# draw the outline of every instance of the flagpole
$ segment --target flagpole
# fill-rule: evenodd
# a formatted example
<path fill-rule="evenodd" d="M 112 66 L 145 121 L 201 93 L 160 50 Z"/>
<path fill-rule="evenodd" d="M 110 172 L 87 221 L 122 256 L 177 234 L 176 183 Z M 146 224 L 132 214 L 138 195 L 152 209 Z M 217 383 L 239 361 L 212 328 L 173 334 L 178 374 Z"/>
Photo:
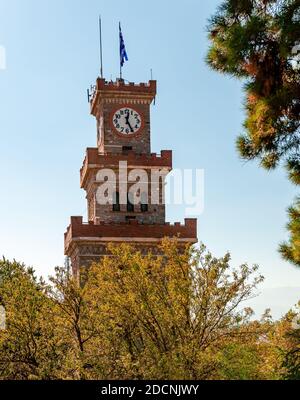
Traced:
<path fill-rule="evenodd" d="M 120 80 L 122 80 L 122 69 L 121 54 L 121 35 L 120 37 L 121 33 L 121 24 L 119 21 L 119 35 L 120 51 Z"/>
<path fill-rule="evenodd" d="M 99 30 L 100 44 L 99 42 L 100 46 L 100 75 L 103 80 L 103 60 L 102 53 L 103 55 L 102 46 L 102 25 L 101 16 L 99 16 Z"/>

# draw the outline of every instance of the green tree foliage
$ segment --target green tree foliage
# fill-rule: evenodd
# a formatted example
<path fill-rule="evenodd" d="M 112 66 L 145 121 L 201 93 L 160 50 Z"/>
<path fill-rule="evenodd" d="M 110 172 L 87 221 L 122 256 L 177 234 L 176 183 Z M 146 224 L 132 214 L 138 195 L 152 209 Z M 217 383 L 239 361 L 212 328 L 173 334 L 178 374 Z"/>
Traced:
<path fill-rule="evenodd" d="M 247 116 L 244 124 L 245 132 L 237 140 L 237 147 L 241 157 L 247 160 L 258 159 L 263 167 L 267 169 L 275 168 L 281 160 L 285 162 L 291 181 L 296 184 L 300 184 L 300 67 L 299 62 L 300 42 L 300 0 L 225 0 L 209 23 L 209 35 L 211 44 L 207 57 L 208 64 L 214 69 L 218 71 L 246 81 L 244 89 L 246 94 L 245 105 Z M 299 242 L 300 238 L 300 230 L 291 235 L 292 247 L 298 247 L 296 252 L 300 252 Z M 291 260 L 300 267 L 299 257 Z"/>
<path fill-rule="evenodd" d="M 93 342 L 94 347 L 90 348 L 88 343 L 95 337 L 97 337 L 97 327 L 95 327 L 95 320 L 93 317 L 93 305 L 87 303 L 87 296 L 88 286 L 80 287 L 77 281 L 71 276 L 66 268 L 56 268 L 56 272 L 55 276 L 51 278 L 52 286 L 50 292 L 51 298 L 56 308 L 55 319 L 55 323 L 59 336 L 59 340 L 63 347 L 64 353 L 64 360 L 59 372 L 61 379 L 82 379 L 97 378 L 97 375 L 92 375 L 88 372 L 92 368 L 91 363 L 91 359 L 98 356 L 98 349 L 96 341 Z"/>
<path fill-rule="evenodd" d="M 291 350 L 287 352 L 283 365 L 286 369 L 287 370 L 286 374 L 284 378 L 287 380 L 300 380 L 300 332 L 298 329 L 297 331 L 291 332 L 289 335 L 290 340 L 292 341 L 294 346 Z"/>
<path fill-rule="evenodd" d="M 0 262 L 0 295 L 1 303 L 4 307 L 6 311 L 6 330 L 0 330 L 0 375 L 2 379 L 48 379 L 57 377 L 55 370 L 59 363 L 60 355 L 59 344 L 55 338 L 54 311 L 54 305 L 48 294 L 48 289 L 43 281 L 37 281 L 32 269 L 27 268 L 23 265 L 16 262 L 11 263 L 5 260 Z"/>
<path fill-rule="evenodd" d="M 274 372 L 281 362 L 279 355 L 275 352 L 271 336 L 273 325 L 267 315 L 259 321 L 253 321 L 251 309 L 243 309 L 242 302 L 251 297 L 262 278 L 257 272 L 257 267 L 242 265 L 235 269 L 231 267 L 229 253 L 220 259 L 215 258 L 202 246 L 198 249 L 179 249 L 175 241 L 165 240 L 161 246 L 161 257 L 150 254 L 145 256 L 128 245 L 110 246 L 111 255 L 91 267 L 85 279 L 85 285 L 81 287 L 65 268 L 57 268 L 50 285 L 36 279 L 33 270 L 15 262 L 11 263 L 5 260 L 0 263 L 0 297 L 6 311 L 6 330 L 0 330 L 0 379 L 178 379 L 278 379 L 281 375 Z"/>
<path fill-rule="evenodd" d="M 288 351 L 286 352 L 285 357 L 283 362 L 283 366 L 286 370 L 284 377 L 287 380 L 300 380 L 300 330 L 298 329 L 296 330 L 290 331 L 286 334 L 289 340 L 290 347 Z"/>
<path fill-rule="evenodd" d="M 290 239 L 288 243 L 283 243 L 280 247 L 280 251 L 284 258 L 298 266 L 300 265 L 300 239 L 299 235 L 300 229 L 300 197 L 296 201 L 294 206 L 290 207 L 288 211 L 289 217 L 289 222 L 287 228 L 290 233 Z"/>
<path fill-rule="evenodd" d="M 139 252 L 134 252 L 129 246 L 111 247 L 112 257 L 106 258 L 100 266 L 94 266 L 87 284 L 92 303 L 97 297 L 97 311 L 94 315 L 99 317 L 99 322 L 105 325 L 103 342 L 108 344 L 109 349 L 114 349 L 114 357 L 113 364 L 115 368 L 111 377 L 159 379 L 212 379 L 220 376 L 221 360 L 223 348 L 233 342 L 245 342 L 259 335 L 261 326 L 254 327 L 249 320 L 251 314 L 249 310 L 238 310 L 239 305 L 250 296 L 257 284 L 263 279 L 259 276 L 252 278 L 257 268 L 244 265 L 233 271 L 229 266 L 230 255 L 217 259 L 207 252 L 203 245 L 199 250 L 179 252 L 176 243 L 167 241 L 162 244 L 163 257 L 155 257 L 150 254 L 145 257 Z"/>
<path fill-rule="evenodd" d="M 280 354 L 281 366 L 280 365 L 281 375 L 282 379 L 289 380 L 300 380 L 300 308 L 300 302 L 297 307 L 289 311 L 276 325 L 276 331 L 274 336 L 276 339 L 276 343 L 274 342 L 279 350 Z"/>

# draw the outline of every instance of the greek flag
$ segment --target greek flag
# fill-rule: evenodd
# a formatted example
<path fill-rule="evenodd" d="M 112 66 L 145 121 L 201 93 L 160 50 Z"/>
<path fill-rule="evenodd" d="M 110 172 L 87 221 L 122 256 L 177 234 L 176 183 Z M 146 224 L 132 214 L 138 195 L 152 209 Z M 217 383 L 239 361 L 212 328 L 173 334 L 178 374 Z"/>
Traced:
<path fill-rule="evenodd" d="M 123 66 L 125 61 L 128 61 L 128 57 L 127 55 L 124 41 L 121 29 L 121 25 L 119 22 L 119 28 L 120 46 L 120 64 L 122 68 Z"/>

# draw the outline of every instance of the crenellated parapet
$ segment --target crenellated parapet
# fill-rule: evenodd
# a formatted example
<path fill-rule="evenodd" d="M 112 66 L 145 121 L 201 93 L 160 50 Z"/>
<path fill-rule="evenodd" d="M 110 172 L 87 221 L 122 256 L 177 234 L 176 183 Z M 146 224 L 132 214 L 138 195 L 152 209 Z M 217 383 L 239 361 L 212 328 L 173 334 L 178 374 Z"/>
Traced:
<path fill-rule="evenodd" d="M 150 168 L 166 168 L 171 171 L 172 167 L 172 150 L 162 150 L 160 154 L 153 153 L 137 154 L 131 151 L 120 153 L 111 153 L 99 154 L 98 149 L 96 148 L 87 148 L 86 152 L 86 156 L 84 160 L 83 165 L 80 171 L 80 178 L 81 188 L 86 188 L 86 184 L 91 172 L 106 168 L 110 168 L 113 169 L 118 168 L 120 162 L 127 162 L 128 168 L 141 168 L 145 169 Z"/>
<path fill-rule="evenodd" d="M 96 223 L 91 221 L 88 223 L 83 223 L 83 217 L 71 217 L 71 222 L 65 234 L 65 253 L 68 254 L 75 243 L 80 242 L 99 242 L 103 243 L 116 242 L 145 243 L 149 242 L 156 243 L 166 237 L 175 238 L 180 242 L 185 243 L 197 243 L 197 219 L 185 219 L 184 225 L 178 222 L 173 224 L 169 223 L 148 225 L 144 225 L 139 223 L 135 220 L 128 221 L 127 223 L 106 223 L 102 222 Z"/>
<path fill-rule="evenodd" d="M 102 102 L 106 102 L 111 103 L 116 102 L 119 104 L 123 102 L 135 104 L 150 104 L 154 99 L 156 95 L 156 81 L 151 80 L 147 83 L 142 83 L 136 84 L 132 82 L 126 83 L 121 78 L 116 81 L 107 81 L 104 79 L 98 78 L 93 92 L 90 100 L 91 114 L 97 117 L 97 106 Z"/>

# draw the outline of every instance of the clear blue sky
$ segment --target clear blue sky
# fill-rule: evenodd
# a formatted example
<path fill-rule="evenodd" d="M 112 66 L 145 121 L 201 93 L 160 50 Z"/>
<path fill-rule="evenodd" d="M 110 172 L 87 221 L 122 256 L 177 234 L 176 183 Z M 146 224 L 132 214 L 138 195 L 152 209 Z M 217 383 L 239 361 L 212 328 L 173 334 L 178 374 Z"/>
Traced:
<path fill-rule="evenodd" d="M 206 30 L 207 20 L 220 2 L 215 0 L 158 1 L 116 0 L 105 1 L 59 0 L 0 0 L 0 45 L 5 46 L 7 55 L 7 69 L 0 72 L 0 138 L 1 148 L 0 169 L 1 191 L 0 224 L 0 253 L 11 259 L 15 258 L 35 267 L 39 274 L 46 276 L 53 272 L 54 266 L 63 263 L 63 235 L 71 215 L 87 215 L 84 193 L 79 187 L 79 172 L 86 147 L 95 145 L 96 132 L 94 119 L 90 116 L 86 95 L 86 88 L 95 81 L 99 70 L 98 38 L 98 14 L 102 13 L 105 77 L 114 79 L 118 73 L 118 20 L 122 21 L 123 32 L 130 61 L 124 67 L 124 78 L 134 82 L 148 81 L 151 67 L 158 82 L 158 94 L 156 106 L 152 108 L 152 150 L 174 149 L 174 168 L 203 168 L 205 172 L 205 211 L 199 218 L 199 237 L 217 257 L 230 249 L 234 264 L 246 262 L 259 264 L 266 278 L 265 287 L 300 286 L 300 271 L 281 260 L 276 250 L 279 242 L 285 238 L 286 208 L 297 194 L 295 188 L 289 183 L 283 170 L 270 173 L 258 168 L 256 163 L 243 163 L 235 150 L 235 137 L 242 130 L 243 112 L 241 84 L 209 70 L 203 60 L 208 46 Z M 167 214 L 170 221 L 184 220 L 184 207 L 170 207 Z M 171 117 L 175 111 L 177 118 Z"/>

